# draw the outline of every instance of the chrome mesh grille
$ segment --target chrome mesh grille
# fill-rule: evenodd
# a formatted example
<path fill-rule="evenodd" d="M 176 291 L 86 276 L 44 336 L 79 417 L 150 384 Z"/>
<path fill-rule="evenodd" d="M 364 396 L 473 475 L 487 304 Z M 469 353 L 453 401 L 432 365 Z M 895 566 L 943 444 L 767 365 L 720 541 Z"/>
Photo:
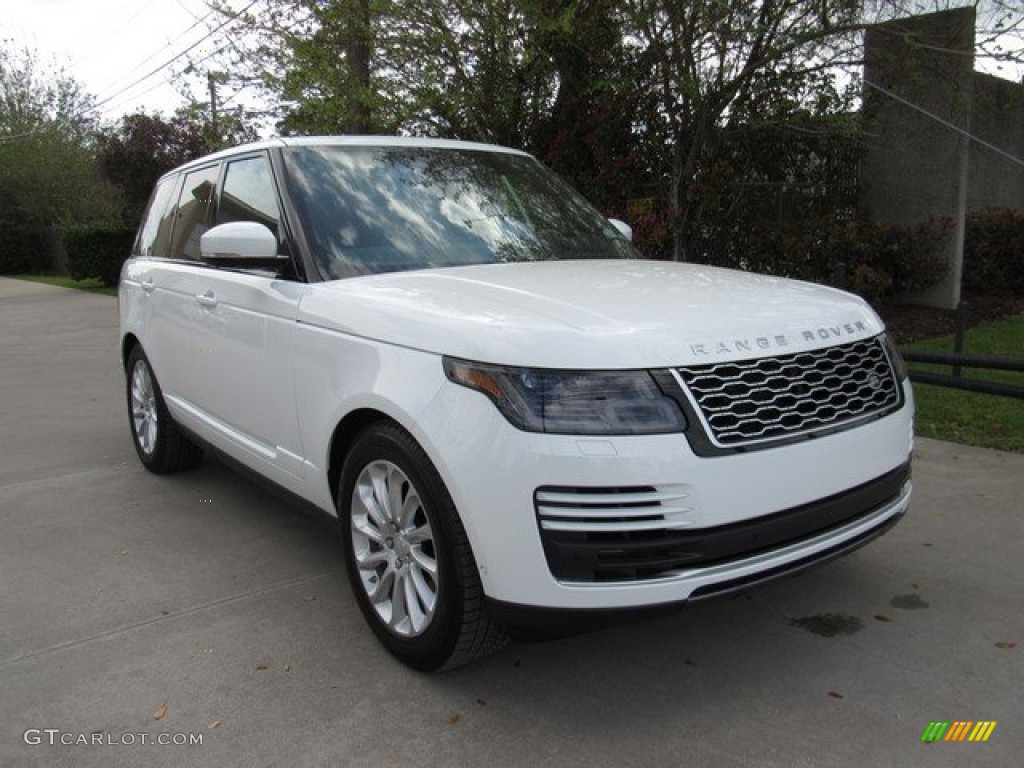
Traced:
<path fill-rule="evenodd" d="M 901 392 L 880 338 L 875 338 L 792 355 L 678 368 L 677 372 L 689 390 L 716 442 L 725 446 L 734 446 L 781 438 L 817 430 L 885 412 L 901 404 Z"/>

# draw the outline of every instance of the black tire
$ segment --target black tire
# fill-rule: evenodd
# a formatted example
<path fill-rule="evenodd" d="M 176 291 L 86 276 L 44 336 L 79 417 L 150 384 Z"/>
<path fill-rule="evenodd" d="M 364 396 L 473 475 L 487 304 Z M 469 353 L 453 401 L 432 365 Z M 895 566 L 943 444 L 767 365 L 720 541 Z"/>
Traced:
<path fill-rule="evenodd" d="M 342 467 L 337 502 L 340 529 L 350 583 L 360 609 L 381 643 L 398 659 L 414 669 L 427 672 L 450 669 L 496 651 L 508 642 L 507 631 L 488 616 L 475 560 L 455 506 L 435 467 L 412 436 L 392 422 L 379 422 L 366 428 L 356 439 Z M 353 500 L 358 488 L 377 502 L 377 485 L 370 482 L 375 476 L 393 499 L 399 499 L 409 518 L 397 528 L 378 527 L 362 497 Z M 389 570 L 393 587 L 380 590 L 392 599 L 379 599 L 376 605 L 368 590 L 386 583 Z M 368 528 L 377 534 L 390 529 L 394 540 L 378 540 L 366 535 Z M 404 613 L 407 618 L 418 612 L 425 625 L 417 628 L 412 617 L 395 622 Z M 422 599 L 423 593 L 434 596 L 432 609 Z M 432 573 L 420 565 L 432 561 L 437 566 Z M 362 569 L 357 560 L 357 549 L 365 559 Z M 419 537 L 416 533 L 429 530 L 429 539 Z M 363 527 L 354 531 L 354 519 Z"/>
<path fill-rule="evenodd" d="M 135 346 L 130 353 L 126 367 L 126 393 L 130 430 L 135 448 L 141 462 L 149 470 L 159 475 L 196 467 L 203 458 L 203 450 L 184 435 L 169 413 L 158 382 L 146 357 L 140 346 Z M 148 376 L 148 389 L 142 382 Z M 135 396 L 132 387 L 136 387 Z"/>

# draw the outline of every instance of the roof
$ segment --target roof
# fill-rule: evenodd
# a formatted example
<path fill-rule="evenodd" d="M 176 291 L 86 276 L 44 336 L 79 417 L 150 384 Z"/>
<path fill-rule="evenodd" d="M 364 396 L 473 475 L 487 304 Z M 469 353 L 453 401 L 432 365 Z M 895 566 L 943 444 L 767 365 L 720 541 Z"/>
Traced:
<path fill-rule="evenodd" d="M 249 152 L 274 148 L 334 146 L 430 148 L 435 149 L 481 151 L 505 153 L 529 156 L 527 152 L 491 144 L 445 139 L 387 136 L 359 135 L 326 136 L 278 137 L 267 140 L 240 145 L 198 158 L 175 168 L 167 173 L 171 173 Z"/>

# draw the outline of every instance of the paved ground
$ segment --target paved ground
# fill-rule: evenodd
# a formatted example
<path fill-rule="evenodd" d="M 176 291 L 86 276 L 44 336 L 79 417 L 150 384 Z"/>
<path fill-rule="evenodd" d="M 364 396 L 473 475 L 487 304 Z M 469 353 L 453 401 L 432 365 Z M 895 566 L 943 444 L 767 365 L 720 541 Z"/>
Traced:
<path fill-rule="evenodd" d="M 143 471 L 131 449 L 116 353 L 116 302 L 112 298 L 0 279 L 0 766 L 559 766 L 1019 766 L 1024 745 L 1024 580 L 1022 576 L 1024 457 L 921 440 L 915 470 L 917 491 L 910 515 L 893 532 L 847 559 L 738 598 L 698 604 L 667 619 L 546 644 L 513 646 L 489 660 L 442 676 L 420 676 L 391 661 L 365 628 L 349 593 L 332 533 L 214 461 L 189 474 L 160 479 Z M 920 743 L 921 733 L 932 720 L 998 721 L 988 743 Z M 202 735 L 201 746 L 141 745 L 142 739 L 181 733 Z M 26 729 L 58 729 L 55 746 L 26 744 Z M 132 745 L 59 745 L 80 736 Z"/>

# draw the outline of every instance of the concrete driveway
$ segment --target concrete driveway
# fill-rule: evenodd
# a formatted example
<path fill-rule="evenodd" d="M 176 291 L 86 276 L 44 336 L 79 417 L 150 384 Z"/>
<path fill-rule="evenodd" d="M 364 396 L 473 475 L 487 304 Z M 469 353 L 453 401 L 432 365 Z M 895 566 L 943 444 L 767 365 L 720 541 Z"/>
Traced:
<path fill-rule="evenodd" d="M 131 447 L 116 348 L 116 300 L 106 297 L 0 279 L 0 763 L 4 766 L 603 766 L 1019 766 L 1024 746 L 1024 502 L 1024 457 L 922 440 L 917 451 L 915 500 L 907 517 L 894 531 L 845 560 L 738 597 L 697 604 L 669 618 L 545 644 L 512 646 L 490 659 L 441 676 L 422 676 L 397 664 L 375 643 L 350 595 L 333 532 L 210 459 L 197 471 L 164 479 L 143 471 Z M 920 742 L 930 721 L 998 721 L 987 743 Z"/>

